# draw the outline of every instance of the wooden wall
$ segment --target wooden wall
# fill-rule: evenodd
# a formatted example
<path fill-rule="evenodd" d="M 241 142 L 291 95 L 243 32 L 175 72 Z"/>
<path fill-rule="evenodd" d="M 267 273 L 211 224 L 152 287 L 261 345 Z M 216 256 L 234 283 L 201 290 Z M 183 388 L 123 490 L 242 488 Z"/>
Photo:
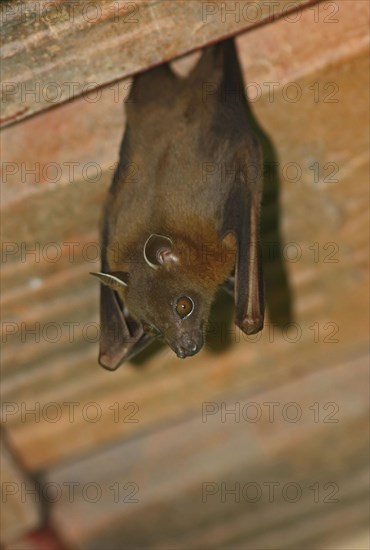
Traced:
<path fill-rule="evenodd" d="M 40 548 L 120 549 L 124 548 L 367 549 L 368 415 L 368 117 L 369 113 L 368 4 L 362 0 L 326 2 L 200 2 L 196 1 L 108 2 L 63 2 L 3 2 L 2 173 L 2 422 L 2 541 L 7 549 Z M 123 104 L 133 73 L 174 58 L 235 33 L 248 96 L 265 152 L 265 188 L 262 225 L 268 316 L 262 335 L 248 338 L 234 328 L 232 303 L 220 295 L 213 310 L 206 349 L 183 363 L 166 348 L 155 349 L 135 365 L 126 365 L 111 374 L 97 366 L 98 286 L 87 274 L 98 267 L 98 223 L 101 205 L 114 170 L 124 126 Z"/>

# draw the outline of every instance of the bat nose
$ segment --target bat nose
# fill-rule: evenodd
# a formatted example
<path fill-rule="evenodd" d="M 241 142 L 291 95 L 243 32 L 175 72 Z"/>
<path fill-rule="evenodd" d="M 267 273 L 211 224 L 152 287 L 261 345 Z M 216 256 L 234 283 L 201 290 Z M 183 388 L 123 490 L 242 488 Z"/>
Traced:
<path fill-rule="evenodd" d="M 185 333 L 179 340 L 175 345 L 175 353 L 179 358 L 183 358 L 195 355 L 201 348 L 203 344 L 203 338 L 202 334 L 194 336 L 192 336 L 187 333 Z"/>

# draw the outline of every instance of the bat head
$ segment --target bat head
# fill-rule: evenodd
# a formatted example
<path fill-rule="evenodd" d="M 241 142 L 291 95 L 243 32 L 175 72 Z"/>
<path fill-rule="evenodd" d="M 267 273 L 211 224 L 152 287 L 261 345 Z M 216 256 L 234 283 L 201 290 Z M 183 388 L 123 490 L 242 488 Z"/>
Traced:
<path fill-rule="evenodd" d="M 219 283 L 224 282 L 214 280 L 214 266 L 210 265 L 210 261 L 200 258 L 195 247 L 179 241 L 159 234 L 151 234 L 144 242 L 140 261 L 132 262 L 129 267 L 129 271 L 116 271 L 96 274 L 102 282 L 117 291 L 131 315 L 141 322 L 145 331 L 154 336 L 161 336 L 176 354 L 181 359 L 198 353 L 204 344 L 204 332 L 214 294 Z M 227 274 L 220 277 L 226 279 Z"/>
<path fill-rule="evenodd" d="M 194 355 L 202 348 L 204 341 L 203 334 L 208 312 L 207 302 L 199 287 L 191 283 L 182 275 L 180 266 L 172 265 L 170 269 L 162 268 L 150 273 L 150 271 L 141 273 L 128 288 L 126 294 L 126 304 L 130 311 L 134 311 L 136 315 L 140 315 L 144 330 L 150 334 L 161 335 L 178 357 L 183 358 Z M 147 289 L 143 300 L 143 288 Z"/>

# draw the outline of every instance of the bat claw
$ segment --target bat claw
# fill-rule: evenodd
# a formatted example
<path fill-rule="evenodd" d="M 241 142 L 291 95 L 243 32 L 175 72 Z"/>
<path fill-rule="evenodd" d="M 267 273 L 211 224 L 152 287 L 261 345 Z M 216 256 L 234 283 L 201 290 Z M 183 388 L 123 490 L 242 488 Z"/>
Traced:
<path fill-rule="evenodd" d="M 112 357 L 107 354 L 100 354 L 99 357 L 98 361 L 100 365 L 101 366 L 105 369 L 109 371 L 113 371 L 117 369 L 119 365 L 119 363 L 118 363 L 112 359 Z"/>
<path fill-rule="evenodd" d="M 264 321 L 263 317 L 257 317 L 259 318 L 249 319 L 244 319 L 240 325 L 239 326 L 242 331 L 248 335 L 252 335 L 257 333 L 263 329 Z"/>

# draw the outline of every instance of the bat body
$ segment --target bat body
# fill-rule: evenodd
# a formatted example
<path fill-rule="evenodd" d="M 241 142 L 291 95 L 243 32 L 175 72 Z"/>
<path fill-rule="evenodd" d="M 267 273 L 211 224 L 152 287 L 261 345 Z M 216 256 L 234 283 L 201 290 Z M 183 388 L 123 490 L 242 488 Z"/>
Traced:
<path fill-rule="evenodd" d="M 111 370 L 132 357 L 160 334 L 180 358 L 196 354 L 203 346 L 203 336 L 213 298 L 218 287 L 227 281 L 233 283 L 236 308 L 236 324 L 248 334 L 260 331 L 263 325 L 263 287 L 260 248 L 258 234 L 262 170 L 259 146 L 248 122 L 242 79 L 233 41 L 228 40 L 206 49 L 197 66 L 186 79 L 178 78 L 166 64 L 150 70 L 135 77 L 127 105 L 127 125 L 121 147 L 119 164 L 105 205 L 102 232 L 102 270 L 97 275 L 101 281 L 101 335 L 99 363 Z"/>

